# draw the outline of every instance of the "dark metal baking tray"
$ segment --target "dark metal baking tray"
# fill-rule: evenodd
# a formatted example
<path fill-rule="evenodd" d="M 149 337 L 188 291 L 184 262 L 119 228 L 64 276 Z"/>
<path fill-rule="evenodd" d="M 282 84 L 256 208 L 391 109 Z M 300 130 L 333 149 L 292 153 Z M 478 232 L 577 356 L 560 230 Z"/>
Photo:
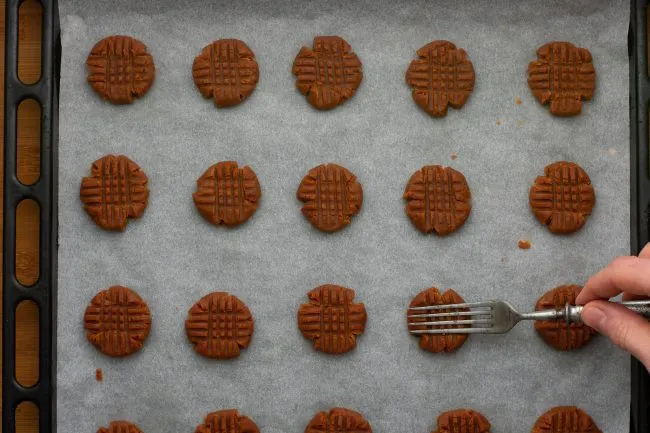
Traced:
<path fill-rule="evenodd" d="M 23 84 L 18 78 L 18 12 L 22 0 L 8 0 L 6 8 L 5 73 L 4 199 L 3 324 L 3 411 L 2 430 L 8 433 L 15 432 L 15 409 L 22 401 L 30 401 L 39 407 L 39 432 L 54 432 L 56 428 L 56 412 L 55 408 L 57 255 L 58 101 L 61 44 L 57 1 L 42 1 L 43 9 L 42 72 L 40 80 L 30 85 Z M 650 144 L 648 140 L 648 105 L 650 101 L 650 77 L 648 72 L 647 0 L 631 0 L 631 14 L 629 38 L 630 72 L 630 84 L 631 252 L 635 255 L 650 239 Z M 16 208 L 23 199 L 32 199 L 40 205 L 40 278 L 33 286 L 25 287 L 18 282 L 15 273 L 15 252 Z M 15 378 L 15 308 L 23 300 L 31 300 L 39 306 L 39 382 L 28 389 L 20 385 Z M 17 179 L 17 112 L 19 104 L 28 97 L 36 100 L 41 106 L 41 177 L 34 185 L 26 186 Z M 632 358 L 632 375 L 630 433 L 650 433 L 650 377 L 642 363 Z"/>

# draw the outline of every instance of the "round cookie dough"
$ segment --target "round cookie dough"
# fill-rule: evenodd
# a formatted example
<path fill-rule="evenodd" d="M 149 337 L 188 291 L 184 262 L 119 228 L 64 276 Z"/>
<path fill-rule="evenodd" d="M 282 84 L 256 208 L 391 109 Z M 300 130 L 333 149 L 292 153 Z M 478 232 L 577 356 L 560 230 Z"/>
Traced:
<path fill-rule="evenodd" d="M 475 74 L 472 62 L 468 58 L 467 53 L 462 49 L 458 49 L 455 44 L 447 41 L 439 40 L 430 43 L 417 50 L 418 58 L 411 62 L 406 73 L 406 81 L 412 88 L 412 96 L 417 105 L 433 117 L 445 117 L 449 105 L 457 109 L 461 108 L 468 100 L 472 92 L 475 81 Z"/>
<path fill-rule="evenodd" d="M 233 39 L 220 39 L 203 48 L 200 54 L 195 58 L 192 68 L 192 74 L 194 82 L 202 95 L 206 98 L 212 97 L 217 107 L 221 108 L 240 104 L 253 92 L 259 79 L 259 68 L 252 50 L 241 40 Z"/>
<path fill-rule="evenodd" d="M 228 161 L 215 164 L 208 168 L 204 174 L 197 181 L 197 190 L 193 195 L 195 206 L 204 219 L 215 225 L 223 224 L 229 226 L 236 226 L 248 220 L 258 208 L 261 196 L 261 188 L 255 172 L 248 166 L 239 168 L 237 162 Z"/>
<path fill-rule="evenodd" d="M 143 433 L 141 429 L 135 424 L 127 421 L 111 421 L 108 428 L 104 427 L 100 427 L 96 433 Z"/>
<path fill-rule="evenodd" d="M 150 332 L 151 322 L 150 310 L 145 302 L 135 291 L 123 286 L 113 286 L 98 293 L 91 301 L 85 312 L 83 321 L 89 341 L 104 354 L 114 357 L 125 357 L 141 349 Z"/>
<path fill-rule="evenodd" d="M 362 63 L 346 41 L 337 36 L 319 36 L 314 38 L 313 48 L 303 47 L 295 58 L 292 70 L 297 79 L 296 86 L 301 93 L 306 96 L 309 103 L 316 108 L 324 110 L 333 108 L 341 104 L 354 95 L 362 79 Z"/>
<path fill-rule="evenodd" d="M 556 116 L 574 116 L 580 114 L 583 100 L 590 100 L 593 96 L 596 85 L 596 73 L 592 61 L 592 56 L 586 48 L 579 48 L 568 42 L 550 42 L 540 47 L 537 51 L 538 59 L 529 63 L 528 70 L 528 84 L 534 96 L 542 105 L 550 104 L 550 113 Z"/>
<path fill-rule="evenodd" d="M 445 167 L 438 165 L 432 165 L 423 167 L 412 175 L 408 182 L 404 192 L 403 197 L 407 202 L 405 209 L 406 214 L 417 229 L 424 233 L 434 232 L 439 235 L 446 235 L 460 228 L 466 222 L 471 210 L 471 193 L 464 175 L 450 167 Z"/>
<path fill-rule="evenodd" d="M 561 161 L 546 166 L 544 170 L 544 176 L 537 177 L 529 193 L 530 206 L 535 216 L 542 224 L 546 225 L 551 232 L 565 234 L 577 231 L 584 226 L 587 218 L 591 213 L 596 200 L 594 189 L 586 172 L 578 165 L 572 162 Z"/>
<path fill-rule="evenodd" d="M 437 429 L 431 433 L 489 433 L 491 426 L 487 419 L 481 414 L 475 411 L 468 409 L 457 409 L 441 413 L 437 420 Z"/>
<path fill-rule="evenodd" d="M 114 104 L 130 104 L 136 98 L 144 95 L 152 85 L 155 77 L 155 68 L 153 58 L 147 51 L 146 46 L 141 42 L 129 36 L 110 36 L 98 42 L 92 49 L 87 59 L 88 76 L 87 80 L 95 92 L 103 98 Z"/>
<path fill-rule="evenodd" d="M 212 292 L 202 298 L 190 308 L 185 326 L 188 339 L 193 345 L 196 352 L 206 357 L 217 359 L 227 359 L 234 358 L 240 355 L 240 350 L 245 349 L 249 346 L 254 329 L 254 323 L 253 318 L 247 306 L 236 297 L 224 292 Z"/>
<path fill-rule="evenodd" d="M 261 433 L 255 422 L 248 417 L 240 414 L 236 409 L 229 409 L 227 410 L 221 410 L 209 413 L 204 419 L 204 422 L 196 427 L 195 433 Z"/>
<path fill-rule="evenodd" d="M 363 192 L 361 184 L 357 181 L 356 176 L 343 167 L 335 164 L 324 164 L 311 169 L 301 182 L 297 191 L 297 198 L 304 203 L 302 210 L 303 214 L 315 228 L 325 232 L 334 232 L 350 224 L 352 216 L 356 215 L 360 210 L 363 202 Z"/>
<path fill-rule="evenodd" d="M 602 433 L 590 416 L 584 411 L 576 407 L 570 406 L 559 406 L 551 409 L 539 417 L 532 429 L 530 433 Z"/>
<path fill-rule="evenodd" d="M 449 352 L 454 352 L 464 344 L 468 337 L 468 334 L 419 334 L 419 345 L 421 349 L 434 353 Z M 414 297 L 408 308 L 431 306 L 439 305 L 465 303 L 464 299 L 453 290 L 448 288 L 442 295 L 436 287 L 432 287 L 424 290 Z M 430 322 L 434 320 L 442 321 L 445 320 L 453 320 L 453 316 L 435 319 L 427 318 L 407 318 L 407 322 Z M 409 325 L 409 331 L 418 330 L 435 329 L 432 325 Z M 442 309 L 434 311 L 437 313 L 443 313 L 463 311 L 468 311 L 468 309 Z M 421 311 L 413 310 L 415 311 L 407 310 L 407 315 L 427 314 Z M 468 325 L 459 325 L 455 326 L 446 326 L 456 328 Z M 437 329 L 441 327 L 434 327 Z"/>
<path fill-rule="evenodd" d="M 298 313 L 298 327 L 305 338 L 312 340 L 314 349 L 331 354 L 342 354 L 356 348 L 356 337 L 364 332 L 367 316 L 364 304 L 353 302 L 355 295 L 354 290 L 336 285 L 326 284 L 312 290 L 307 294 L 311 302 L 300 305 Z"/>
<path fill-rule="evenodd" d="M 596 334 L 595 330 L 582 323 L 572 323 L 568 324 L 563 320 L 557 320 L 555 321 L 535 321 L 535 328 L 538 334 L 551 346 L 559 350 L 565 351 L 577 349 L 584 345 Z M 537 302 L 535 306 L 535 310 L 553 309 L 564 308 L 566 304 L 575 305 L 575 299 L 582 287 L 575 285 L 564 285 L 555 288 L 545 293 Z"/>
<path fill-rule="evenodd" d="M 128 218 L 140 218 L 147 207 L 149 194 L 147 176 L 136 163 L 125 156 L 119 155 L 108 155 L 94 162 L 91 167 L 91 176 L 82 178 L 80 190 L 80 197 L 86 211 L 97 225 L 108 230 L 116 230 L 125 231 Z"/>
<path fill-rule="evenodd" d="M 341 433 L 345 432 L 364 433 L 372 433 L 372 429 L 369 423 L 362 414 L 352 410 L 344 408 L 337 407 L 329 410 L 329 412 L 319 412 L 314 416 L 305 429 L 304 433 Z"/>

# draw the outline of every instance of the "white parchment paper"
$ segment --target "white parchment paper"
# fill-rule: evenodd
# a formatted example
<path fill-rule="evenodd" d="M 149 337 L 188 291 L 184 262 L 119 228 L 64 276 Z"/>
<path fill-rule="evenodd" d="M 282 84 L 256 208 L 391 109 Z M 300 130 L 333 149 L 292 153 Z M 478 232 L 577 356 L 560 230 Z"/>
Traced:
<path fill-rule="evenodd" d="M 528 431 L 539 415 L 554 405 L 576 405 L 588 411 L 604 432 L 628 431 L 629 358 L 601 336 L 575 353 L 559 353 L 545 345 L 527 322 L 505 336 L 473 336 L 456 354 L 436 356 L 421 350 L 406 330 L 405 309 L 413 296 L 426 287 L 455 288 L 467 301 L 504 298 L 523 310 L 531 308 L 544 291 L 561 284 L 585 282 L 589 275 L 629 249 L 628 74 L 626 40 L 628 5 L 626 1 L 371 1 L 134 1 L 61 0 L 63 54 L 60 109 L 60 224 L 58 326 L 58 427 L 60 432 L 92 432 L 112 419 L 131 419 L 147 433 L 191 432 L 209 411 L 236 407 L 256 421 L 264 433 L 301 432 L 316 411 L 342 405 L 363 412 L 376 432 L 430 432 L 440 411 L 462 407 L 475 408 L 490 420 L 496 433 Z M 597 92 L 578 118 L 555 118 L 536 102 L 526 84 L 526 67 L 540 45 L 553 40 L 568 40 L 591 51 L 597 73 Z M 125 234 L 98 230 L 83 210 L 77 192 L 93 161 L 108 153 L 128 155 L 149 174 L 151 197 L 143 219 L 130 223 Z M 466 106 L 435 120 L 415 106 L 403 74 L 418 48 L 435 39 L 447 39 L 466 49 L 477 73 L 476 86 Z M 328 113 L 314 110 L 296 89 L 290 67 L 297 52 L 317 35 L 341 35 L 363 61 L 364 79 L 355 97 Z M 418 233 L 404 214 L 402 192 L 410 174 L 425 164 L 452 165 L 466 175 L 473 194 L 473 211 L 464 228 L 444 238 Z M 296 329 L 296 311 L 310 289 L 327 282 L 354 288 L 369 312 L 368 326 L 355 351 L 339 358 L 316 353 Z M 106 358 L 86 341 L 82 325 L 83 310 L 96 292 L 117 283 L 139 291 L 152 310 L 153 328 L 144 350 L 126 359 Z M 156 81 L 147 95 L 130 106 L 113 106 L 100 100 L 86 83 L 86 54 L 99 39 L 112 34 L 129 34 L 144 42 L 156 60 Z M 535 220 L 528 207 L 528 188 L 546 164 L 559 160 L 576 161 L 588 172 L 597 191 L 597 204 L 584 229 L 571 237 L 553 236 Z M 231 291 L 249 306 L 257 323 L 251 346 L 236 361 L 216 362 L 198 356 L 184 337 L 186 310 L 199 298 L 213 290 Z M 236 108 L 218 110 L 196 90 L 191 77 L 192 59 L 212 40 L 229 37 L 243 39 L 257 55 L 261 79 L 252 97 Z M 191 203 L 196 180 L 212 162 L 234 160 L 254 167 L 264 192 L 260 208 L 249 222 L 233 230 L 208 225 Z M 294 191 L 309 168 L 324 162 L 338 162 L 355 173 L 365 189 L 363 209 L 346 230 L 328 236 L 313 229 L 300 213 Z M 525 252 L 516 246 L 519 239 L 531 239 L 533 247 Z M 104 382 L 95 381 L 95 368 L 103 369 Z"/>

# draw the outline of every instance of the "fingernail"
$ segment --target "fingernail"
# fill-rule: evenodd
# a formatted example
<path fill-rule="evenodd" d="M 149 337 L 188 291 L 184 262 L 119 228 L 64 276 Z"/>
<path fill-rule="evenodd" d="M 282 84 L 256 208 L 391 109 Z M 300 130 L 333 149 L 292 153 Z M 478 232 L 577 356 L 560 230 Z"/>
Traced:
<path fill-rule="evenodd" d="M 589 305 L 584 308 L 582 314 L 582 318 L 585 323 L 589 326 L 595 329 L 599 332 L 601 332 L 603 328 L 604 321 L 606 320 L 606 313 L 602 309 L 597 306 L 593 305 Z"/>

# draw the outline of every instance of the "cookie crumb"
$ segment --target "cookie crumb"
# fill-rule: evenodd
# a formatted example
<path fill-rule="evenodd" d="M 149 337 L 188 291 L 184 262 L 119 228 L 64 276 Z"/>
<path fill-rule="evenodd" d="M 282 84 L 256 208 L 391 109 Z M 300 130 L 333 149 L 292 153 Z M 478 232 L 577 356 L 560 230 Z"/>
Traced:
<path fill-rule="evenodd" d="M 102 382 L 103 380 L 103 373 L 102 369 L 98 368 L 97 368 L 95 373 L 95 377 L 98 382 Z"/>
<path fill-rule="evenodd" d="M 531 246 L 531 242 L 528 240 L 519 240 L 518 243 L 518 247 L 521 249 L 526 250 L 530 248 Z"/>
<path fill-rule="evenodd" d="M 618 151 L 614 148 L 610 148 L 609 147 L 608 152 L 610 156 L 614 156 L 616 155 Z"/>
<path fill-rule="evenodd" d="M 515 98 L 515 103 L 516 105 L 520 105 L 522 104 L 522 100 L 518 97 Z"/>
<path fill-rule="evenodd" d="M 497 127 L 498 126 L 502 124 L 501 120 L 497 120 L 496 123 Z"/>
<path fill-rule="evenodd" d="M 452 160 L 456 160 L 457 158 L 457 154 L 456 152 L 452 152 L 450 156 L 451 161 Z"/>

